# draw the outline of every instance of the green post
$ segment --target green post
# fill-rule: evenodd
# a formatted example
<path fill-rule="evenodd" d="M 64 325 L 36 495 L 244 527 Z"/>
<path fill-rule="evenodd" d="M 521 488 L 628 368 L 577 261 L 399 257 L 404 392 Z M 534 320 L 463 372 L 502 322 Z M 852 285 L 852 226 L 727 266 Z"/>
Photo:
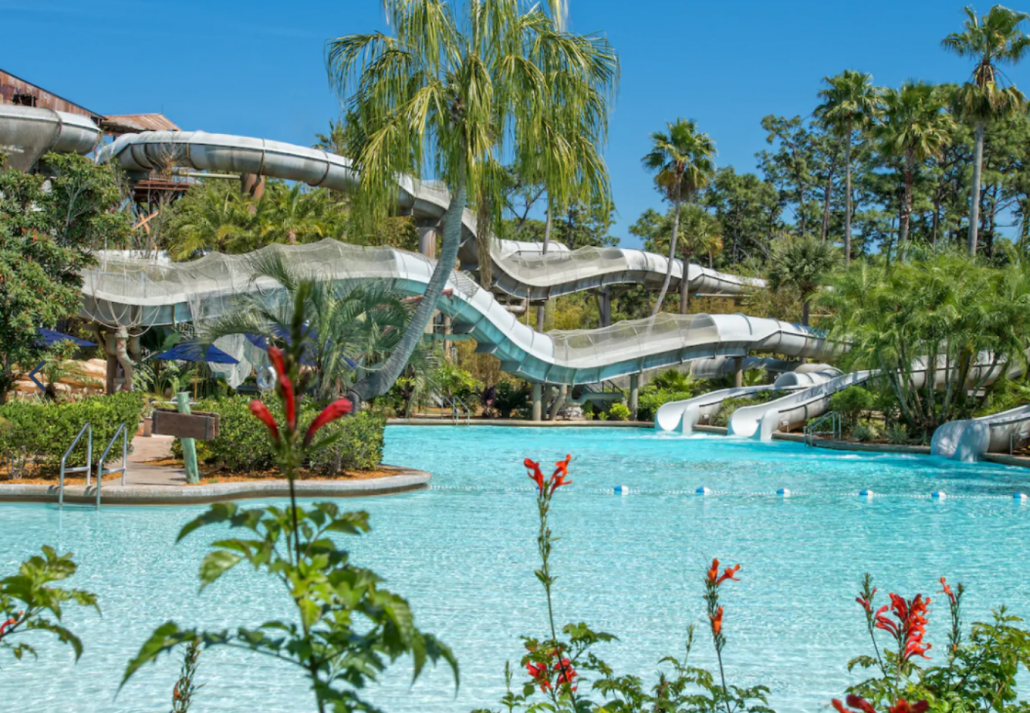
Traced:
<path fill-rule="evenodd" d="M 197 484 L 200 482 L 197 458 L 195 439 L 189 438 L 181 438 L 186 477 L 187 484 Z M 189 403 L 189 392 L 181 392 L 177 394 L 177 404 L 179 413 L 188 415 L 191 413 Z"/>

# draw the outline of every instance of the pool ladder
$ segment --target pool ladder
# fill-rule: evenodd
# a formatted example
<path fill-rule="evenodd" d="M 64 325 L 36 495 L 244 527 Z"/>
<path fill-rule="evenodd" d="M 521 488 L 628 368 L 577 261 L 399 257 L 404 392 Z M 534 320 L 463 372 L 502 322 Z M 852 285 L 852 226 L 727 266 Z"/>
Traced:
<path fill-rule="evenodd" d="M 63 509 L 64 497 L 65 475 L 69 473 L 86 472 L 86 487 L 90 487 L 92 471 L 93 431 L 91 424 L 87 423 L 82 428 L 62 457 L 60 465 L 59 490 L 59 507 Z M 119 427 L 109 442 L 102 455 L 96 465 L 97 480 L 96 489 L 96 506 L 98 510 L 101 506 L 102 486 L 103 476 L 120 472 L 122 476 L 121 481 L 123 487 L 126 483 L 127 466 L 128 428 L 124 422 Z M 86 466 L 67 468 L 66 464 L 69 457 L 84 435 L 87 435 L 86 444 Z M 104 465 L 112 448 L 116 443 L 120 435 L 122 439 L 122 458 L 120 467 L 111 469 L 105 469 Z"/>
<path fill-rule="evenodd" d="M 804 433 L 804 442 L 807 446 L 814 447 L 814 436 L 829 435 L 836 440 L 840 440 L 842 436 L 842 415 L 838 412 L 832 411 L 816 419 L 805 426 Z M 828 422 L 830 425 L 830 430 L 817 430 Z"/>

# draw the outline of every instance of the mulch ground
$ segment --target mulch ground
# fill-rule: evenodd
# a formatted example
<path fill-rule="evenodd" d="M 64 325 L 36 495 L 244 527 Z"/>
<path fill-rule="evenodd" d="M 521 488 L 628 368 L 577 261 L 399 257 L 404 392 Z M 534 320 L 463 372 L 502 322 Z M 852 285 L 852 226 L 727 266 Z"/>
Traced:
<path fill-rule="evenodd" d="M 201 466 L 199 470 L 202 477 L 201 485 L 208 483 L 279 481 L 285 479 L 277 469 L 239 473 L 222 470 L 208 466 Z M 325 481 L 368 480 L 396 476 L 399 472 L 395 470 L 351 471 L 345 471 L 333 476 L 328 476 L 306 469 L 300 469 L 298 476 L 298 480 Z M 184 467 L 183 461 L 179 459 L 164 459 L 153 461 L 147 461 L 146 465 L 167 467 L 180 469 Z"/>

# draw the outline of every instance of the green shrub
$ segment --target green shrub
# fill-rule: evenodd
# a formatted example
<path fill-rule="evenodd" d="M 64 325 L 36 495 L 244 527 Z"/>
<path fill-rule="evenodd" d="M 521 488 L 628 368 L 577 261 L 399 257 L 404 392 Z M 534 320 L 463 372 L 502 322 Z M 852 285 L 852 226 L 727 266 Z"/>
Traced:
<path fill-rule="evenodd" d="M 627 421 L 631 415 L 630 409 L 625 405 L 621 403 L 615 403 L 610 408 L 608 412 L 609 418 L 614 421 Z"/>
<path fill-rule="evenodd" d="M 723 401 L 719 412 L 713 416 L 709 425 L 723 427 L 727 427 L 733 412 L 738 409 L 768 402 L 783 397 L 782 393 L 774 391 L 762 391 L 746 397 L 740 397 L 727 399 Z"/>
<path fill-rule="evenodd" d="M 313 469 L 324 476 L 332 476 L 344 470 L 373 470 L 382 463 L 385 429 L 387 420 L 385 415 L 370 411 L 363 411 L 353 416 L 336 421 L 325 428 L 320 437 L 334 437 L 338 439 L 310 455 L 310 464 Z"/>
<path fill-rule="evenodd" d="M 257 472 L 271 469 L 275 464 L 275 456 L 265 430 L 249 410 L 250 397 L 235 396 L 197 403 L 193 410 L 214 412 L 220 415 L 219 436 L 211 441 L 197 441 L 198 461 L 231 472 Z M 323 475 L 333 475 L 340 470 L 365 470 L 375 468 L 381 462 L 386 422 L 386 416 L 377 412 L 364 411 L 352 417 L 343 419 L 325 428 L 324 435 L 339 436 L 339 440 L 312 455 L 311 466 Z M 298 418 L 302 427 L 316 416 L 320 409 L 308 401 L 301 400 Z M 267 399 L 266 404 L 280 424 L 284 419 L 279 399 Z M 174 457 L 181 457 L 181 443 L 177 438 L 172 448 Z"/>
<path fill-rule="evenodd" d="M 910 440 L 906 427 L 902 424 L 896 424 L 886 429 L 885 438 L 890 444 L 899 445 L 909 444 Z"/>
<path fill-rule="evenodd" d="M 496 399 L 493 405 L 499 418 L 510 418 L 513 412 L 524 410 L 529 404 L 531 396 L 529 386 L 523 382 L 518 382 L 504 378 L 496 384 Z"/>
<path fill-rule="evenodd" d="M 129 431 L 129 441 L 135 436 L 145 405 L 144 395 L 136 392 L 126 392 L 113 395 L 90 397 L 80 401 L 52 402 L 38 400 L 28 401 L 15 400 L 0 406 L 0 418 L 8 424 L 0 433 L 0 459 L 20 458 L 34 459 L 37 465 L 47 472 L 57 471 L 64 453 L 86 423 L 91 423 L 93 432 L 94 456 L 98 458 L 123 422 Z M 82 444 L 69 456 L 67 464 L 70 468 L 86 465 L 86 448 Z"/>
<path fill-rule="evenodd" d="M 693 391 L 682 391 L 663 389 L 642 389 L 640 396 L 638 408 L 638 421 L 653 421 L 659 408 L 668 402 L 680 401 L 689 399 L 696 395 Z"/>
<path fill-rule="evenodd" d="M 609 414 L 605 411 L 599 411 L 596 415 L 597 420 L 603 421 L 607 421 L 609 418 Z"/>
<path fill-rule="evenodd" d="M 855 425 L 851 432 L 852 439 L 859 442 L 867 442 L 875 440 L 881 435 L 875 424 L 868 422 L 860 422 Z"/>
<path fill-rule="evenodd" d="M 875 399 L 873 393 L 859 386 L 851 386 L 832 395 L 829 402 L 830 411 L 840 412 L 842 419 L 842 426 L 844 431 L 851 431 L 855 428 L 862 413 L 870 410 L 874 407 Z"/>

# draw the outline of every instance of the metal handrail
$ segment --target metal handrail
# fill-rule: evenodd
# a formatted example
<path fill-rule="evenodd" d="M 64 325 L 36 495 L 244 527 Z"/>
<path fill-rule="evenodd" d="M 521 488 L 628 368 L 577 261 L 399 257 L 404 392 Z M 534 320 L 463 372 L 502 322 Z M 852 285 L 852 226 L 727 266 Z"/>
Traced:
<path fill-rule="evenodd" d="M 804 431 L 804 441 L 807 446 L 813 446 L 812 436 L 829 433 L 837 440 L 840 439 L 842 432 L 842 417 L 840 412 L 832 411 L 818 418 L 811 423 L 806 425 Z M 829 420 L 831 423 L 831 431 L 817 431 L 816 429 Z"/>
<path fill-rule="evenodd" d="M 102 480 L 105 475 L 114 473 L 121 472 L 122 476 L 121 481 L 122 486 L 126 485 L 127 461 L 128 430 L 125 423 L 121 424 L 104 451 L 97 464 L 96 506 L 99 509 L 101 505 L 101 498 Z M 120 434 L 122 437 L 122 463 L 121 467 L 108 470 L 105 470 L 103 466 L 111 449 L 117 440 Z M 87 478 L 87 487 L 90 484 Z"/>
<path fill-rule="evenodd" d="M 90 423 L 86 423 L 81 429 L 71 444 L 62 457 L 60 464 L 59 489 L 59 508 L 63 508 L 64 496 L 64 483 L 66 473 L 87 472 L 87 487 L 89 482 L 92 464 L 92 428 Z M 67 460 L 73 450 L 81 439 L 83 434 L 88 432 L 87 445 L 86 462 L 85 466 L 68 469 L 66 466 Z"/>
<path fill-rule="evenodd" d="M 459 406 L 465 409 L 465 415 L 466 425 L 470 425 L 471 421 L 471 410 L 459 397 L 455 396 L 452 401 L 452 408 L 454 409 L 455 417 L 455 422 L 460 419 L 460 411 Z"/>

